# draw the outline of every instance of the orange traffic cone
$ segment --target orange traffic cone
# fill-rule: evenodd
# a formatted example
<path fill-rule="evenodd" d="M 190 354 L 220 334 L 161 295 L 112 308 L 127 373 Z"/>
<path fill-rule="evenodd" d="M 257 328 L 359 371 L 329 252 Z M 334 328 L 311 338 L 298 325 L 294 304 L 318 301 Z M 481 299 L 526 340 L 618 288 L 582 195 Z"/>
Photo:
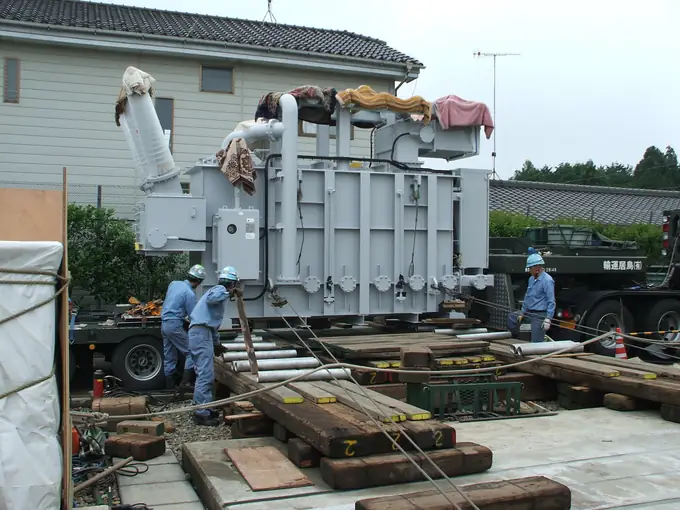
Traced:
<path fill-rule="evenodd" d="M 622 336 L 616 335 L 615 357 L 621 359 L 628 359 L 626 348 Z M 621 333 L 621 329 L 617 327 L 616 332 L 620 334 Z"/>

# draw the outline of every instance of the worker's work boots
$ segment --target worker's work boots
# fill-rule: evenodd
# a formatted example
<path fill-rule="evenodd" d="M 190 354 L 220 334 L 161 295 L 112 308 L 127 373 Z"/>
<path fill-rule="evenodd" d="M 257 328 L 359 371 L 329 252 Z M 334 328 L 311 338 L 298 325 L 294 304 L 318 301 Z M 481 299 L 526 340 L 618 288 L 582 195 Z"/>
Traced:
<path fill-rule="evenodd" d="M 165 388 L 169 390 L 174 389 L 177 385 L 177 375 L 178 374 L 174 373 L 173 374 L 165 376 Z"/>
<path fill-rule="evenodd" d="M 180 388 L 187 389 L 194 387 L 195 377 L 195 371 L 192 369 L 188 370 L 184 370 L 180 384 Z"/>
<path fill-rule="evenodd" d="M 219 417 L 219 413 L 215 411 L 210 410 L 210 415 L 208 416 L 194 414 L 193 419 L 195 424 L 201 426 L 208 426 L 215 427 L 219 426 L 220 422 Z"/>

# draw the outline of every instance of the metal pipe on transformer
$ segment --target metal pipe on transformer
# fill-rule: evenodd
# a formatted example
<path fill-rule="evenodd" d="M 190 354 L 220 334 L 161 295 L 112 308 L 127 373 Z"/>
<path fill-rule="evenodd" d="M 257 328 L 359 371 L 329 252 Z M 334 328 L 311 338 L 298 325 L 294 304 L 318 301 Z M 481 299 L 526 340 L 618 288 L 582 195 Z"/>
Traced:
<path fill-rule="evenodd" d="M 272 359 L 293 358 L 297 356 L 297 351 L 293 349 L 287 350 L 277 350 L 255 351 L 255 356 L 256 360 L 265 359 Z M 230 361 L 247 360 L 248 358 L 247 351 L 245 349 L 238 351 L 233 351 L 223 354 L 222 358 L 226 361 Z"/>
<path fill-rule="evenodd" d="M 482 333 L 461 335 L 457 335 L 456 339 L 465 340 L 479 340 L 483 341 L 486 340 L 498 340 L 511 338 L 511 332 L 488 332 L 486 333 Z"/>
<path fill-rule="evenodd" d="M 282 113 L 282 118 L 285 128 L 282 137 L 281 163 L 283 174 L 281 205 L 282 226 L 283 228 L 281 240 L 281 268 L 280 281 L 298 281 L 298 276 L 296 267 L 297 243 L 297 215 L 298 171 L 297 146 L 298 106 L 295 98 L 289 94 L 283 94 L 279 100 Z"/>
<path fill-rule="evenodd" d="M 258 383 L 278 382 L 299 376 L 304 373 L 308 375 L 297 380 L 316 381 L 322 380 L 341 379 L 346 380 L 350 378 L 350 373 L 349 369 L 342 368 L 340 369 L 332 369 L 320 370 L 314 373 L 310 370 L 273 370 L 260 372 L 258 375 Z"/>
<path fill-rule="evenodd" d="M 282 358 L 258 360 L 257 365 L 258 369 L 263 371 L 314 368 L 320 366 L 320 362 L 316 358 L 310 357 L 302 357 L 300 358 L 294 357 Z M 233 361 L 232 364 L 233 370 L 237 372 L 245 372 L 250 370 L 250 366 L 249 361 L 240 360 L 238 361 Z"/>

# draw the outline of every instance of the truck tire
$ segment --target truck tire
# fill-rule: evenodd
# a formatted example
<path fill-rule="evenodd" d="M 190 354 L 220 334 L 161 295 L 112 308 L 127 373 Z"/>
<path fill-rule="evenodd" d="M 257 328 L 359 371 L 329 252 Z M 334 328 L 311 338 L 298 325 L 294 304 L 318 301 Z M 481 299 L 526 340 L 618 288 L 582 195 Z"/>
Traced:
<path fill-rule="evenodd" d="M 623 333 L 632 331 L 633 325 L 633 317 L 630 311 L 626 307 L 621 305 L 618 301 L 608 300 L 600 303 L 591 311 L 588 312 L 584 324 L 588 329 L 586 331 L 586 340 L 593 337 L 593 335 L 599 335 L 611 331 L 615 331 L 618 326 Z M 608 338 L 602 341 L 590 344 L 586 348 L 591 351 L 601 355 L 615 357 L 615 338 Z"/>
<path fill-rule="evenodd" d="M 115 376 L 121 380 L 124 387 L 128 389 L 143 391 L 158 389 L 164 386 L 163 358 L 162 353 L 162 340 L 152 336 L 137 336 L 128 339 L 117 346 L 112 357 L 112 369 Z"/>
<path fill-rule="evenodd" d="M 676 330 L 680 329 L 680 301 L 673 299 L 666 299 L 658 302 L 650 311 L 647 316 L 644 327 L 645 331 L 653 331 Z M 671 349 L 656 344 L 648 344 L 650 345 L 642 350 L 655 358 L 665 360 L 674 359 L 675 355 Z M 680 341 L 680 333 L 671 333 L 665 335 L 661 334 L 653 335 L 652 339 L 659 341 L 672 342 Z M 643 343 L 641 347 L 646 347 Z"/>

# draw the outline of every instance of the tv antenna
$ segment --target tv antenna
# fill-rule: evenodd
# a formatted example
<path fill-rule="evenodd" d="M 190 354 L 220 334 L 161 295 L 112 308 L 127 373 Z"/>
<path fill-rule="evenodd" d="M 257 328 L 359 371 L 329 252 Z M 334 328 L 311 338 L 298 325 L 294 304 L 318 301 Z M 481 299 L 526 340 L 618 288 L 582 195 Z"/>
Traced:
<path fill-rule="evenodd" d="M 272 0 L 268 0 L 267 2 L 268 4 L 268 8 L 267 12 L 262 20 L 263 22 L 268 21 L 272 23 L 277 23 L 277 21 L 273 13 L 272 8 Z M 268 20 L 266 19 L 269 18 Z"/>
<path fill-rule="evenodd" d="M 493 138 L 492 167 L 493 169 L 492 175 L 492 179 L 498 178 L 498 175 L 496 171 L 496 135 L 497 131 L 496 110 L 496 62 L 498 57 L 519 56 L 521 55 L 518 53 L 507 53 L 485 52 L 478 51 L 473 53 L 473 57 L 479 58 L 486 57 L 493 57 L 493 114 L 492 112 L 494 125 Z"/>

